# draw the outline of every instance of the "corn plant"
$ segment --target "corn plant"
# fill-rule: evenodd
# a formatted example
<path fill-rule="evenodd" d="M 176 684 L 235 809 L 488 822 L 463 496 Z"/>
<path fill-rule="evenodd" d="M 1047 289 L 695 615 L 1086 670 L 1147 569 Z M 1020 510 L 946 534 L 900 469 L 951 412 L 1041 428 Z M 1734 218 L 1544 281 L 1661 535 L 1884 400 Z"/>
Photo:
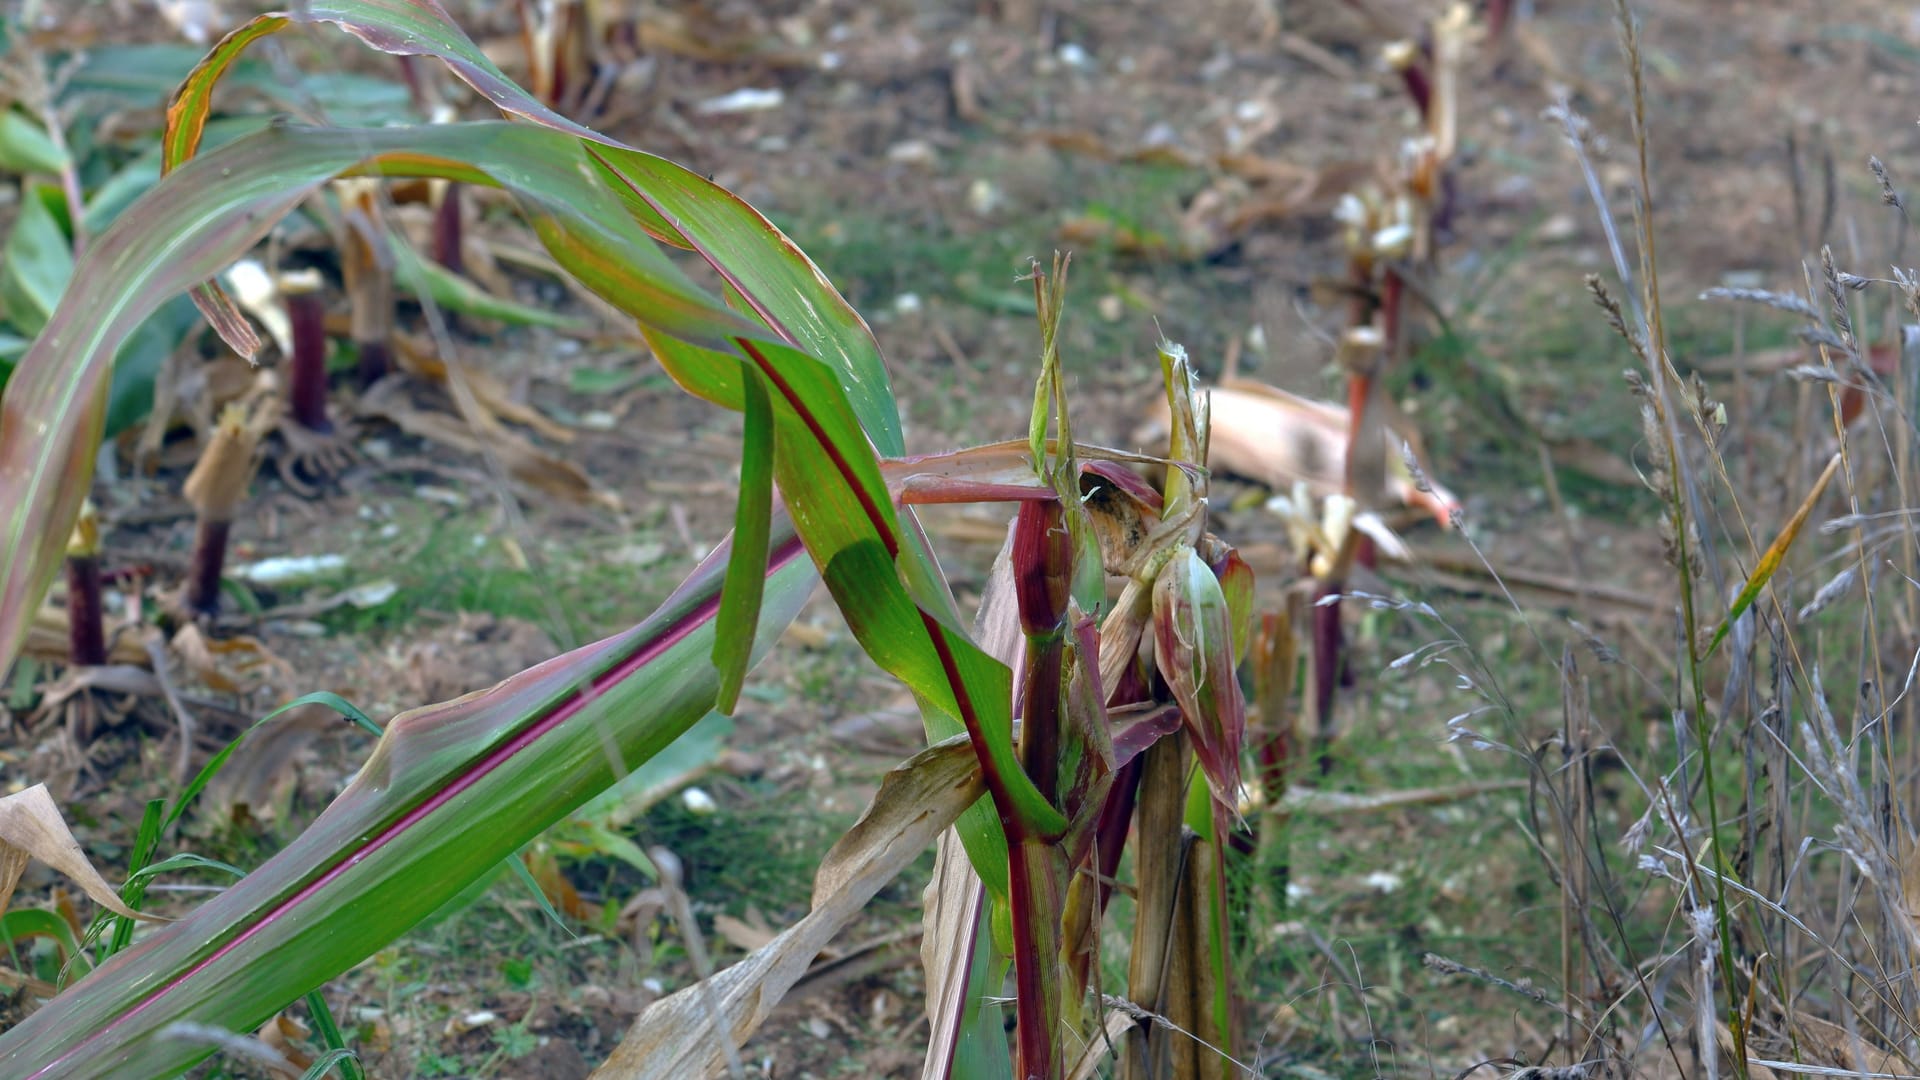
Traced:
<path fill-rule="evenodd" d="M 748 204 L 693 172 L 572 123 L 508 80 L 431 0 L 319 0 L 256 19 L 217 44 L 175 92 L 162 145 L 166 175 L 90 245 L 0 400 L 0 664 L 9 663 L 66 550 L 99 446 L 108 364 L 121 343 L 161 302 L 188 291 L 223 340 L 251 356 L 256 336 L 213 279 L 323 185 L 342 177 L 441 179 L 505 191 L 562 268 L 630 316 L 661 365 L 690 394 L 745 415 L 735 532 L 656 612 L 631 630 L 547 661 L 482 693 L 403 713 L 386 725 L 373 756 L 310 828 L 211 902 L 120 950 L 0 1038 L 0 1075 L 30 1077 L 176 1074 L 215 1049 L 196 1031 L 245 1031 L 391 942 L 559 819 L 620 779 L 713 710 L 732 712 L 747 674 L 822 579 L 866 655 L 916 695 L 931 748 L 890 775 L 866 816 L 820 866 L 813 913 L 739 964 L 648 1009 L 606 1069 L 613 1076 L 680 1076 L 721 1069 L 839 926 L 936 836 L 940 869 L 927 894 L 928 1076 L 1059 1078 L 1096 1069 L 1113 1052 L 1125 1077 L 1225 1077 L 1236 1045 L 1225 873 L 1238 799 L 1244 704 L 1235 670 L 1252 634 L 1252 573 L 1207 527 L 1206 407 L 1179 346 L 1159 348 L 1173 435 L 1165 460 L 1076 443 L 1057 344 L 1066 264 L 1033 273 L 1043 349 L 1027 438 L 906 458 L 896 403 L 872 333 L 808 258 Z M 381 52 L 437 59 L 513 120 L 343 130 L 279 122 L 200 154 L 214 89 L 250 43 L 295 24 L 332 24 Z M 958 500 L 1018 504 L 991 588 L 969 630 L 914 513 L 917 505 Z M 1100 986 L 1099 935 L 1129 838 L 1134 845 L 1133 936 L 1125 987 Z M 721 276 L 720 296 L 697 284 L 664 249 L 689 253 Z M 996 1015 L 1012 974 L 1013 1038 Z M 1167 465 L 1158 491 L 1129 467 Z"/>

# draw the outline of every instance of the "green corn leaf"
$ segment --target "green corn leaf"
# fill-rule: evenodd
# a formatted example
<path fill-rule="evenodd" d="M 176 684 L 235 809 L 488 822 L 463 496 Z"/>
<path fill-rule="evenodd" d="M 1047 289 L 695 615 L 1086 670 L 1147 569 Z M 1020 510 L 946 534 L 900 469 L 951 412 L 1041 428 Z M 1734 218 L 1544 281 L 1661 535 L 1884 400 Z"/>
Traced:
<path fill-rule="evenodd" d="M 0 257 L 0 302 L 12 327 L 31 336 L 44 328 L 74 273 L 74 263 L 67 236 L 46 201 L 33 186 L 24 187 L 19 211 Z"/>
<path fill-rule="evenodd" d="M 8 664 L 55 569 L 88 480 L 105 416 L 105 361 L 160 303 L 219 273 L 310 192 L 334 176 L 356 169 L 395 175 L 446 177 L 513 191 L 556 259 L 597 287 L 620 290 L 624 306 L 661 333 L 725 349 L 735 335 L 765 333 L 693 284 L 594 182 L 577 139 L 525 124 L 485 123 L 351 131 L 276 125 L 194 160 L 155 188 L 91 245 L 73 275 L 82 302 L 61 305 L 9 380 L 0 410 L 0 576 L 0 665 Z"/>
<path fill-rule="evenodd" d="M 686 169 L 619 144 L 559 116 L 505 77 L 432 0 L 323 0 L 304 6 L 296 16 L 267 15 L 228 36 L 188 78 L 170 108 L 165 154 L 171 167 L 193 156 L 208 115 L 213 87 L 248 44 L 298 21 L 335 23 L 374 48 L 401 55 L 433 55 L 502 110 L 593 143 L 586 151 L 617 183 L 631 213 L 653 236 L 698 252 L 728 282 L 729 298 L 794 350 L 738 344 L 773 384 L 780 415 L 804 425 L 806 436 L 776 438 L 777 474 L 798 528 L 839 603 L 860 602 L 855 635 L 882 666 L 908 683 L 922 702 L 930 739 L 966 730 L 972 735 L 999 802 L 1035 834 L 1057 834 L 1066 822 L 1017 767 L 1011 737 L 1010 678 L 1004 666 L 980 653 L 966 638 L 919 526 L 908 514 L 902 531 L 872 471 L 873 451 L 898 454 L 902 446 L 897 409 L 877 347 L 867 326 L 798 248 L 745 202 Z M 561 257 L 564 265 L 603 297 L 640 316 L 618 259 Z M 991 816 L 970 811 L 961 822 L 970 850 L 990 886 L 1004 880 L 1004 843 Z M 679 379 L 688 390 L 731 408 L 744 408 L 739 368 L 719 360 L 719 369 Z M 232 304 L 208 289 L 195 298 L 236 348 L 225 317 Z M 843 517 L 857 501 L 866 516 L 852 536 L 809 527 Z M 907 583 L 870 597 L 868 582 Z M 543 241 L 555 249 L 555 239 L 536 217 Z M 910 628 L 904 641 L 886 633 L 897 625 Z M 817 501 L 815 491 L 841 496 Z"/>
<path fill-rule="evenodd" d="M 45 128 L 14 109 L 0 109 L 0 172 L 58 175 L 70 166 L 71 160 L 54 141 Z"/>
<path fill-rule="evenodd" d="M 122 212 L 153 187 L 161 178 L 163 154 L 158 146 L 127 164 L 98 185 L 87 192 L 82 217 L 87 233 L 97 236 L 111 226 Z M 241 115 L 215 119 L 208 124 L 203 135 L 202 148 L 210 149 L 225 145 L 243 136 L 257 132 L 273 123 L 273 118 L 265 115 Z"/>
<path fill-rule="evenodd" d="M 64 917 L 52 911 L 36 908 L 16 908 L 0 915 L 0 955 L 18 951 L 22 944 L 36 938 L 45 938 L 54 942 L 61 952 L 59 979 L 63 984 L 73 972 L 85 973 L 90 966 L 79 938 Z"/>
<path fill-rule="evenodd" d="M 725 581 L 713 659 L 722 677 L 716 708 L 727 715 L 734 711 L 746 672 L 749 637 L 743 632 L 757 621 L 763 583 L 769 520 L 771 516 L 774 457 L 772 406 L 764 378 L 748 368 L 742 374 L 744 425 L 740 482 L 734 530 L 734 546 Z"/>
<path fill-rule="evenodd" d="M 0 1075 L 43 1078 L 135 1074 L 149 1078 L 174 1075 L 211 1051 L 207 1046 L 164 1039 L 162 1029 L 181 1021 L 246 1030 L 393 940 L 557 820 L 674 739 L 710 710 L 719 678 L 709 659 L 727 552 L 718 550 L 649 620 L 631 631 L 558 657 L 482 693 L 402 714 L 390 723 L 370 761 L 318 820 L 279 854 L 184 919 L 153 933 L 94 972 L 80 992 L 59 996 L 0 1037 Z M 817 580 L 785 520 L 777 520 L 757 641 L 766 649 L 803 605 Z"/>
<path fill-rule="evenodd" d="M 81 954 L 80 941 L 67 921 L 55 912 L 36 908 L 16 908 L 0 916 L 0 945 L 11 947 L 36 937 L 43 937 L 55 941 L 69 958 Z"/>
<path fill-rule="evenodd" d="M 873 453 L 829 367 L 787 346 L 742 341 L 741 346 L 773 390 L 775 422 L 775 478 L 797 528 L 861 646 L 882 669 L 902 680 L 922 702 L 930 739 L 938 741 L 964 730 L 975 739 L 994 798 L 1036 833 L 1058 835 L 1066 823 L 1019 767 L 1011 737 L 1011 676 L 1006 666 L 983 653 L 957 625 L 951 599 L 938 584 L 938 569 L 912 521 L 896 513 Z M 649 333 L 649 343 L 670 375 L 690 392 L 734 409 L 742 406 L 742 376 L 733 358 Z M 992 868 L 982 865 L 981 874 L 993 885 Z"/>
<path fill-rule="evenodd" d="M 392 246 L 395 262 L 395 281 L 412 295 L 431 300 L 442 308 L 458 313 L 520 326 L 539 326 L 571 332 L 585 332 L 591 325 L 580 319 L 561 315 L 552 311 L 499 298 L 436 263 L 422 258 L 406 243 L 396 241 Z"/>
<path fill-rule="evenodd" d="M 1228 939 L 1232 926 L 1227 904 L 1225 815 L 1212 797 L 1204 778 L 1196 776 L 1189 784 L 1184 824 L 1196 834 L 1194 854 L 1205 854 L 1206 858 L 1194 858 L 1189 862 L 1194 894 L 1200 898 L 1203 915 L 1196 920 L 1195 965 L 1204 969 L 1203 976 L 1196 981 L 1196 1011 L 1207 1021 L 1202 1029 L 1213 1046 L 1228 1047 L 1232 1046 L 1234 981 Z"/>
<path fill-rule="evenodd" d="M 736 302 L 759 317 L 780 339 L 831 369 L 853 413 L 878 454 L 895 456 L 904 452 L 899 416 L 884 363 L 869 327 L 798 247 L 750 205 L 707 179 L 668 160 L 632 149 L 595 145 L 586 150 L 607 173 L 610 185 L 656 238 L 695 251 L 726 278 Z"/>

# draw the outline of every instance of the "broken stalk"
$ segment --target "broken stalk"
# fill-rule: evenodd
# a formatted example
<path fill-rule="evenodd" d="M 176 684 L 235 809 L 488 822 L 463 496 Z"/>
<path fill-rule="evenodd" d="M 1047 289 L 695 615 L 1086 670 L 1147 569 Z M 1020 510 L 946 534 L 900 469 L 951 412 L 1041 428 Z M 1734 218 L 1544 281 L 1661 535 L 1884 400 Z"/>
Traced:
<path fill-rule="evenodd" d="M 338 181 L 342 194 L 346 238 L 342 248 L 346 285 L 351 304 L 351 337 L 357 350 L 359 379 L 363 389 L 392 371 L 392 337 L 395 317 L 394 264 L 389 238 L 382 227 L 373 180 Z"/>
<path fill-rule="evenodd" d="M 197 512 L 196 532 L 184 598 L 189 612 L 210 617 L 218 612 L 221 578 L 232 519 L 245 494 L 256 464 L 255 451 L 261 434 L 242 404 L 228 404 L 198 462 L 184 484 L 184 494 Z"/>

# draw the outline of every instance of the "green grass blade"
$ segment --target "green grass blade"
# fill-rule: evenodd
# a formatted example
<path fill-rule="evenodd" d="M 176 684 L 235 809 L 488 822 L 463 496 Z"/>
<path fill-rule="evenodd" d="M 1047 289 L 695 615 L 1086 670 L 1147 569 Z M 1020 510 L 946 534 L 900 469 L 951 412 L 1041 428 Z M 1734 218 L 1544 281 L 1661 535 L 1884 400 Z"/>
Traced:
<path fill-rule="evenodd" d="M 311 704 L 323 705 L 342 715 L 377 737 L 382 733 L 380 727 L 360 710 L 339 696 L 328 692 L 314 692 L 293 700 L 260 718 L 232 740 L 207 762 L 183 790 L 161 824 L 162 830 L 172 825 L 221 769 L 240 744 L 257 729 L 291 710 Z"/>
<path fill-rule="evenodd" d="M 146 867 L 130 876 L 129 881 L 137 879 L 144 883 L 161 874 L 190 869 L 211 869 L 230 876 L 237 880 L 246 876 L 246 871 L 234 865 L 190 852 L 182 852 Z"/>
<path fill-rule="evenodd" d="M 152 799 L 145 804 L 129 863 L 128 878 L 122 889 L 122 898 L 128 907 L 139 911 L 151 875 L 147 873 L 165 825 L 162 816 L 164 809 L 163 799 Z M 126 948 L 131 942 L 134 920 L 116 914 L 109 916 L 113 930 L 102 953 L 102 959 L 108 958 Z"/>
<path fill-rule="evenodd" d="M 322 1080 L 337 1067 L 344 1080 L 362 1080 L 366 1074 L 359 1066 L 357 1056 L 350 1050 L 343 1048 L 334 1048 L 327 1051 L 317 1058 L 302 1075 L 302 1080 Z"/>
<path fill-rule="evenodd" d="M 337 1065 L 342 1080 L 365 1080 L 365 1073 L 356 1056 L 346 1045 L 344 1037 L 321 991 L 317 989 L 304 996 L 315 1031 L 327 1051 L 313 1063 L 304 1075 L 315 1079 L 323 1077 Z"/>
<path fill-rule="evenodd" d="M 504 861 L 520 883 L 528 890 L 536 904 L 553 924 L 570 937 L 576 936 L 546 895 L 526 865 L 521 856 L 525 849 L 522 848 Z"/>

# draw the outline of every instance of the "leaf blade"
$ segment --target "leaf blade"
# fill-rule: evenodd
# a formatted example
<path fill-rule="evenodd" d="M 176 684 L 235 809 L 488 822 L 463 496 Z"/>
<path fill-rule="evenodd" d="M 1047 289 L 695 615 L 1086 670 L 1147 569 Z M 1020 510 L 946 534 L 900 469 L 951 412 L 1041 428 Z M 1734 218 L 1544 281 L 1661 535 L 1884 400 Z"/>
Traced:
<path fill-rule="evenodd" d="M 744 436 L 734 535 L 735 542 L 726 572 L 713 657 L 721 676 L 716 709 L 727 716 L 734 712 L 746 673 L 751 636 L 744 632 L 757 622 L 763 584 L 772 506 L 772 482 L 774 462 L 774 418 L 765 380 L 749 371 L 743 375 Z"/>
<path fill-rule="evenodd" d="M 58 997 L 0 1037 L 0 1074 L 22 1076 L 109 1072 L 116 1063 L 137 1062 L 140 1075 L 167 1076 L 207 1053 L 206 1047 L 168 1041 L 161 1032 L 180 1020 L 244 1030 L 395 938 L 534 836 L 708 714 L 718 677 L 708 659 L 727 552 L 716 551 L 654 615 L 633 630 L 553 659 L 482 693 L 402 714 L 389 725 L 372 758 L 318 821 L 271 860 L 185 918 L 123 952 L 88 978 L 88 993 Z M 755 637 L 761 654 L 805 603 L 817 579 L 788 527 L 777 522 L 766 600 Z"/>
<path fill-rule="evenodd" d="M 88 483 L 104 417 L 105 370 L 115 349 L 162 301 L 216 275 L 313 190 L 334 176 L 356 170 L 388 175 L 447 176 L 505 188 L 519 199 L 560 262 L 598 288 L 622 291 L 626 307 L 663 333 L 722 348 L 736 335 L 762 332 L 688 279 L 584 174 L 578 140 L 528 124 L 489 123 L 346 131 L 277 124 L 194 159 L 152 189 L 86 250 L 65 297 L 13 373 L 0 400 L 0 507 L 7 508 L 0 535 L 0 667 L 10 663 L 52 575 Z"/>

